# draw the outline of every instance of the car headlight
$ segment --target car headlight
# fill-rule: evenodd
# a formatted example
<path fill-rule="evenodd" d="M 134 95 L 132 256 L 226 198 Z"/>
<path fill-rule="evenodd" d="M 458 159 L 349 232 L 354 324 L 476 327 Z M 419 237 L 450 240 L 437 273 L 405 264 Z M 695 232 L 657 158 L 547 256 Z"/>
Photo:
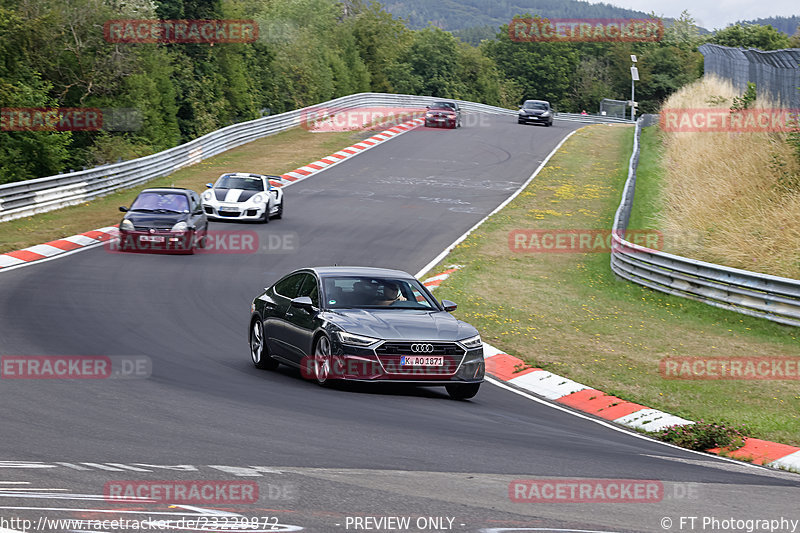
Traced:
<path fill-rule="evenodd" d="M 544 112 L 543 112 L 541 116 L 546 117 L 546 116 L 550 116 L 550 111 L 546 111 Z"/>
<path fill-rule="evenodd" d="M 261 203 L 265 202 L 266 199 L 264 194 L 263 193 L 259 193 L 250 198 L 251 202 L 256 203 Z"/>
<path fill-rule="evenodd" d="M 337 331 L 337 335 L 340 341 L 344 344 L 363 347 L 368 346 L 380 340 L 375 338 L 365 336 L 357 335 L 343 331 Z"/>
<path fill-rule="evenodd" d="M 184 221 L 182 221 L 177 223 L 171 228 L 171 232 L 175 232 L 178 233 L 187 231 L 188 227 L 187 223 Z"/>
<path fill-rule="evenodd" d="M 478 348 L 482 346 L 482 341 L 480 335 L 478 335 L 459 341 L 463 346 L 470 350 Z"/>
<path fill-rule="evenodd" d="M 134 231 L 135 229 L 133 223 L 128 219 L 123 219 L 121 223 L 120 224 L 119 229 L 125 231 Z"/>
<path fill-rule="evenodd" d="M 206 190 L 202 195 L 202 200 L 206 202 L 211 201 L 213 196 L 213 194 L 211 190 Z"/>

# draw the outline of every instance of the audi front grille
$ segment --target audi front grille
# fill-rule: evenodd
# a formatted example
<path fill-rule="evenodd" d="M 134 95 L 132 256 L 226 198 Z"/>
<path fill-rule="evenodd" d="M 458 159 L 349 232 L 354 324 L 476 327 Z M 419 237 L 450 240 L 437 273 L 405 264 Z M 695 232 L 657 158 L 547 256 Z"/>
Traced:
<path fill-rule="evenodd" d="M 462 356 L 465 354 L 465 350 L 456 343 L 448 342 L 426 342 L 422 341 L 416 342 L 396 342 L 386 341 L 374 350 L 378 356 L 393 355 L 429 355 L 433 356 L 437 355 Z"/>

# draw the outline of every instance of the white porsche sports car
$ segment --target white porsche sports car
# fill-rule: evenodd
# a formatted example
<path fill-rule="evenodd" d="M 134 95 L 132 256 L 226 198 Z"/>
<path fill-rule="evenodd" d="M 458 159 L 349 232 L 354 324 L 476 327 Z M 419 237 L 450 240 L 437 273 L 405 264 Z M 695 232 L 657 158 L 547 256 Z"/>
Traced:
<path fill-rule="evenodd" d="M 282 219 L 284 208 L 284 195 L 282 189 L 271 185 L 270 180 L 280 181 L 281 177 L 277 176 L 243 173 L 227 173 L 220 176 L 215 184 L 207 183 L 208 189 L 201 196 L 204 211 L 209 219 L 224 220 L 259 221 L 266 223 L 272 218 Z"/>

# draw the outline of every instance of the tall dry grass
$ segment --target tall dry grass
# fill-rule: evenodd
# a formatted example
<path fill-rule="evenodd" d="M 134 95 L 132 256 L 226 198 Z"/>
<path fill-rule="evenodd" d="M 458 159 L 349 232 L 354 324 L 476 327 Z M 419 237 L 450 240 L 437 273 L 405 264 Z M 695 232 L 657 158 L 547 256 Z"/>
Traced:
<path fill-rule="evenodd" d="M 786 133 L 750 133 L 664 132 L 665 149 L 664 158 L 665 178 L 663 184 L 664 209 L 659 217 L 667 251 L 714 263 L 781 276 L 800 279 L 800 186 L 800 167 L 791 147 L 786 141 Z M 741 95 L 728 83 L 719 79 L 706 77 L 676 92 L 665 104 L 664 108 L 700 108 L 715 107 L 729 110 L 733 98 Z M 759 98 L 753 108 L 772 108 L 778 106 Z M 698 237 L 687 239 L 687 235 Z"/>

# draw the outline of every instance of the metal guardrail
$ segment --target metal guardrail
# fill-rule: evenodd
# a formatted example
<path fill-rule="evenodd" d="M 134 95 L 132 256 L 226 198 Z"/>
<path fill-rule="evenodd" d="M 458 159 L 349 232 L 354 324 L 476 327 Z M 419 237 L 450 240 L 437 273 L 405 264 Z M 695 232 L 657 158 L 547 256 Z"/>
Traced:
<path fill-rule="evenodd" d="M 439 99 L 434 97 L 377 93 L 359 93 L 281 114 L 232 125 L 210 133 L 184 144 L 158 153 L 128 161 L 80 171 L 0 185 L 0 221 L 10 220 L 77 204 L 121 189 L 128 188 L 165 175 L 251 141 L 299 126 L 304 119 L 315 114 L 336 114 L 347 110 L 367 107 L 420 108 Z M 517 111 L 473 102 L 458 101 L 465 112 L 516 115 Z M 574 115 L 588 122 L 612 122 L 620 120 L 610 117 L 585 117 Z M 576 120 L 568 114 L 556 114 L 557 119 Z"/>
<path fill-rule="evenodd" d="M 556 119 L 593 124 L 598 123 L 612 123 L 633 124 L 634 122 L 629 119 L 615 117 L 611 116 L 595 115 L 590 114 L 588 115 L 584 115 L 577 113 L 555 113 L 554 118 Z"/>
<path fill-rule="evenodd" d="M 655 115 L 644 115 L 637 121 L 632 155 L 630 160 L 628 177 L 624 188 L 621 202 L 615 216 L 612 234 L 611 268 L 620 277 L 655 290 L 695 300 L 718 307 L 792 326 L 800 326 L 800 280 L 785 278 L 712 264 L 642 247 L 627 241 L 621 237 L 626 232 L 633 203 L 640 148 L 639 142 L 642 126 L 650 125 Z"/>

